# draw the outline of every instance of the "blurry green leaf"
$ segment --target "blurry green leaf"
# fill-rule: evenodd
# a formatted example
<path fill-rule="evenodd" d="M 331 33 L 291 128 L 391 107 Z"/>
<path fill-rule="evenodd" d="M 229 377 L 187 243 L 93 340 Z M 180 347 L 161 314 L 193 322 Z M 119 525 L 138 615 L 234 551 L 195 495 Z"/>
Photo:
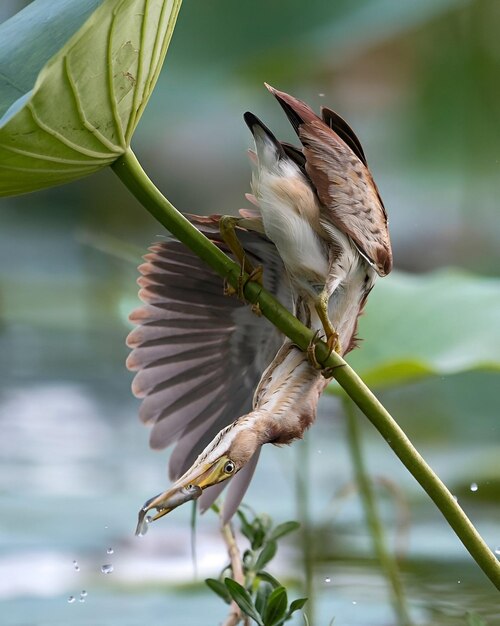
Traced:
<path fill-rule="evenodd" d="M 251 544 L 252 550 L 256 550 L 260 548 L 263 544 L 265 537 L 265 530 L 259 525 L 254 525 L 253 530 L 253 535 L 251 540 Z"/>
<path fill-rule="evenodd" d="M 467 626 L 487 626 L 487 624 L 478 614 L 474 613 L 467 613 L 467 623 L 466 621 Z"/>
<path fill-rule="evenodd" d="M 294 521 L 290 521 L 281 524 L 276 527 L 271 534 L 270 537 L 271 540 L 275 540 L 300 528 L 300 523 Z"/>
<path fill-rule="evenodd" d="M 269 541 L 264 547 L 260 553 L 256 561 L 255 565 L 255 569 L 258 570 L 262 569 L 266 564 L 272 560 L 276 553 L 277 549 L 277 545 L 276 541 Z"/>
<path fill-rule="evenodd" d="M 233 599 L 244 613 L 256 621 L 259 626 L 265 626 L 253 603 L 250 595 L 246 589 L 238 583 L 230 578 L 226 578 L 224 582 Z"/>
<path fill-rule="evenodd" d="M 300 610 L 304 607 L 308 600 L 308 598 L 300 598 L 293 601 L 291 602 L 289 610 L 287 614 L 291 616 L 295 611 Z"/>
<path fill-rule="evenodd" d="M 223 583 L 215 579 L 209 578 L 204 581 L 210 589 L 211 589 L 224 600 L 228 605 L 231 601 L 231 596 L 227 588 Z"/>
<path fill-rule="evenodd" d="M 79 178 L 110 164 L 125 151 L 154 87 L 168 47 L 182 0 L 60 0 L 56 3 L 45 0 L 35 0 L 21 12 L 0 26 L 0 94 L 0 196 L 27 192 Z"/>
<path fill-rule="evenodd" d="M 268 582 L 275 588 L 279 587 L 281 585 L 277 579 L 267 572 L 265 571 L 258 571 L 257 576 L 262 580 Z"/>
<path fill-rule="evenodd" d="M 255 600 L 255 606 L 258 612 L 262 615 L 266 605 L 269 597 L 273 590 L 273 586 L 269 583 L 263 580 L 258 586 L 256 595 Z"/>
<path fill-rule="evenodd" d="M 248 521 L 246 517 L 242 511 L 238 508 L 237 514 L 240 519 L 241 525 L 241 530 L 243 535 L 248 538 L 251 543 L 254 536 L 254 529 L 252 525 Z"/>
<path fill-rule="evenodd" d="M 369 386 L 388 386 L 432 375 L 441 375 L 482 368 L 500 369 L 500 333 L 497 328 L 500 317 L 500 279 L 486 278 L 450 271 L 443 271 L 421 276 L 397 273 L 378 281 L 370 297 L 365 315 L 360 320 L 359 336 L 363 339 L 361 349 L 354 351 L 348 358 L 350 364 Z"/>
<path fill-rule="evenodd" d="M 265 626 L 276 626 L 282 621 L 285 616 L 288 603 L 287 593 L 285 587 L 281 586 L 272 591 L 268 599 L 262 616 Z"/>

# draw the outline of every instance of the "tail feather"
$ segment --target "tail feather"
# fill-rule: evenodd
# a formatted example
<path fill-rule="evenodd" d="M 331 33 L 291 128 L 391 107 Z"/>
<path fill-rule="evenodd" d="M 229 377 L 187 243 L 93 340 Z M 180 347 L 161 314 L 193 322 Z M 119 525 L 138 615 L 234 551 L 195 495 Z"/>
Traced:
<path fill-rule="evenodd" d="M 286 156 L 282 146 L 270 129 L 261 122 L 255 115 L 250 112 L 245 112 L 244 117 L 245 121 L 251 131 L 254 138 L 258 161 L 260 167 L 264 167 L 271 170 L 275 168 L 280 160 Z"/>

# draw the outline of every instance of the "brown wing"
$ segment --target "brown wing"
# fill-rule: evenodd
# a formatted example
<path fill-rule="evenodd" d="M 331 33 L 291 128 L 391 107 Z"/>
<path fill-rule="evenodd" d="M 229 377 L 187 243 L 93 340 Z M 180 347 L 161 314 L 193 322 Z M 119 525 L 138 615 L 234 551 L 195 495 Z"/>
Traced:
<path fill-rule="evenodd" d="M 326 123 L 316 115 L 308 105 L 285 93 L 268 87 L 284 110 L 297 133 L 304 148 L 307 175 L 315 188 L 322 205 L 321 222 L 327 231 L 329 225 L 333 225 L 351 238 L 365 258 L 372 263 L 379 275 L 384 276 L 392 270 L 392 253 L 387 224 L 387 215 L 377 188 L 369 170 L 359 141 L 353 131 L 341 117 L 329 110 L 324 109 L 323 113 Z"/>
<path fill-rule="evenodd" d="M 271 324 L 252 313 L 250 308 L 236 299 L 223 295 L 223 280 L 180 242 L 168 239 L 152 246 L 140 268 L 140 297 L 144 304 L 129 317 L 138 326 L 128 336 L 127 343 L 132 350 L 127 361 L 128 368 L 137 372 L 132 384 L 133 393 L 141 399 L 140 420 L 152 426 L 151 447 L 158 449 L 176 443 L 169 464 L 169 473 L 172 481 L 181 476 L 218 431 L 252 408 L 252 397 L 262 373 L 279 348 L 282 337 Z M 264 266 L 264 285 L 291 309 L 291 297 L 282 262 L 273 244 L 261 235 L 240 229 L 239 237 L 253 264 Z M 220 239 L 217 216 L 206 218 L 188 215 L 191 221 L 220 247 L 225 248 Z M 232 501 L 240 501 L 255 467 L 250 462 L 248 470 L 243 470 L 231 480 Z M 208 489 L 204 504 L 210 496 Z"/>
<path fill-rule="evenodd" d="M 330 127 L 351 149 L 362 162 L 367 167 L 367 161 L 361 144 L 358 138 L 352 129 L 342 117 L 332 110 L 326 107 L 321 107 L 321 112 L 322 118 L 326 125 Z"/>

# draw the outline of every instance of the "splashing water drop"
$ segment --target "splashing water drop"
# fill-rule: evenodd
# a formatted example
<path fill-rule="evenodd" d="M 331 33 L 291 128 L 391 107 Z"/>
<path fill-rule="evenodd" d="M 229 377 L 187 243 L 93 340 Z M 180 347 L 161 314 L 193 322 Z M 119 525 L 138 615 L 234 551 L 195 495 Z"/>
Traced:
<path fill-rule="evenodd" d="M 329 583 L 331 582 L 331 578 L 330 577 L 326 577 L 324 580 L 325 583 Z"/>
<path fill-rule="evenodd" d="M 139 523 L 136 531 L 136 535 L 140 537 L 142 537 L 147 533 L 149 524 L 152 522 L 152 516 L 147 515 L 140 523 Z"/>
<path fill-rule="evenodd" d="M 109 547 L 106 552 L 108 553 L 106 554 L 112 554 L 114 553 L 114 549 L 110 547 Z"/>
<path fill-rule="evenodd" d="M 470 486 L 470 490 L 471 492 L 475 492 L 478 491 L 478 487 L 477 483 L 473 482 Z"/>
<path fill-rule="evenodd" d="M 69 602 L 67 603 L 74 603 L 75 601 L 75 597 L 71 595 L 72 596 L 69 596 L 67 601 Z"/>
<path fill-rule="evenodd" d="M 101 567 L 101 572 L 105 574 L 109 574 L 113 572 L 114 568 L 112 564 L 103 564 Z"/>

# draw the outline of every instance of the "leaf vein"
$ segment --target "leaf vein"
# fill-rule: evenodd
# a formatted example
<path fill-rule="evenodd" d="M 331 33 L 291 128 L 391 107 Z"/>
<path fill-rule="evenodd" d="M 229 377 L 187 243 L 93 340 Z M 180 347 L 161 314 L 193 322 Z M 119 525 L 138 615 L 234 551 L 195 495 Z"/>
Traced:
<path fill-rule="evenodd" d="M 29 157 L 40 160 L 71 165 L 94 165 L 99 162 L 105 163 L 109 162 L 109 158 L 93 159 L 86 161 L 84 160 L 70 159 L 43 154 L 9 146 L 3 143 L 0 143 L 0 148 L 20 155 Z"/>
<path fill-rule="evenodd" d="M 113 44 L 115 31 L 116 19 L 117 14 L 125 2 L 122 0 L 115 8 L 113 11 L 108 36 L 107 56 L 108 78 L 108 89 L 111 107 L 117 133 L 121 146 L 125 149 L 127 146 L 124 135 L 121 120 L 117 106 L 117 102 L 113 77 L 114 70 L 113 59 Z"/>
<path fill-rule="evenodd" d="M 46 123 L 39 117 L 35 110 L 32 102 L 28 102 L 27 107 L 31 114 L 36 125 L 43 131 L 47 133 L 57 140 L 78 153 L 91 157 L 96 157 L 102 159 L 110 159 L 120 155 L 113 154 L 99 153 L 88 149 L 73 142 Z"/>
<path fill-rule="evenodd" d="M 102 134 L 88 119 L 83 108 L 81 100 L 79 96 L 78 87 L 74 79 L 69 65 L 70 61 L 69 57 L 67 55 L 64 59 L 64 68 L 66 77 L 69 84 L 80 120 L 84 127 L 106 148 L 110 150 L 112 154 L 119 154 L 122 150 L 120 145 L 115 144 Z"/>

